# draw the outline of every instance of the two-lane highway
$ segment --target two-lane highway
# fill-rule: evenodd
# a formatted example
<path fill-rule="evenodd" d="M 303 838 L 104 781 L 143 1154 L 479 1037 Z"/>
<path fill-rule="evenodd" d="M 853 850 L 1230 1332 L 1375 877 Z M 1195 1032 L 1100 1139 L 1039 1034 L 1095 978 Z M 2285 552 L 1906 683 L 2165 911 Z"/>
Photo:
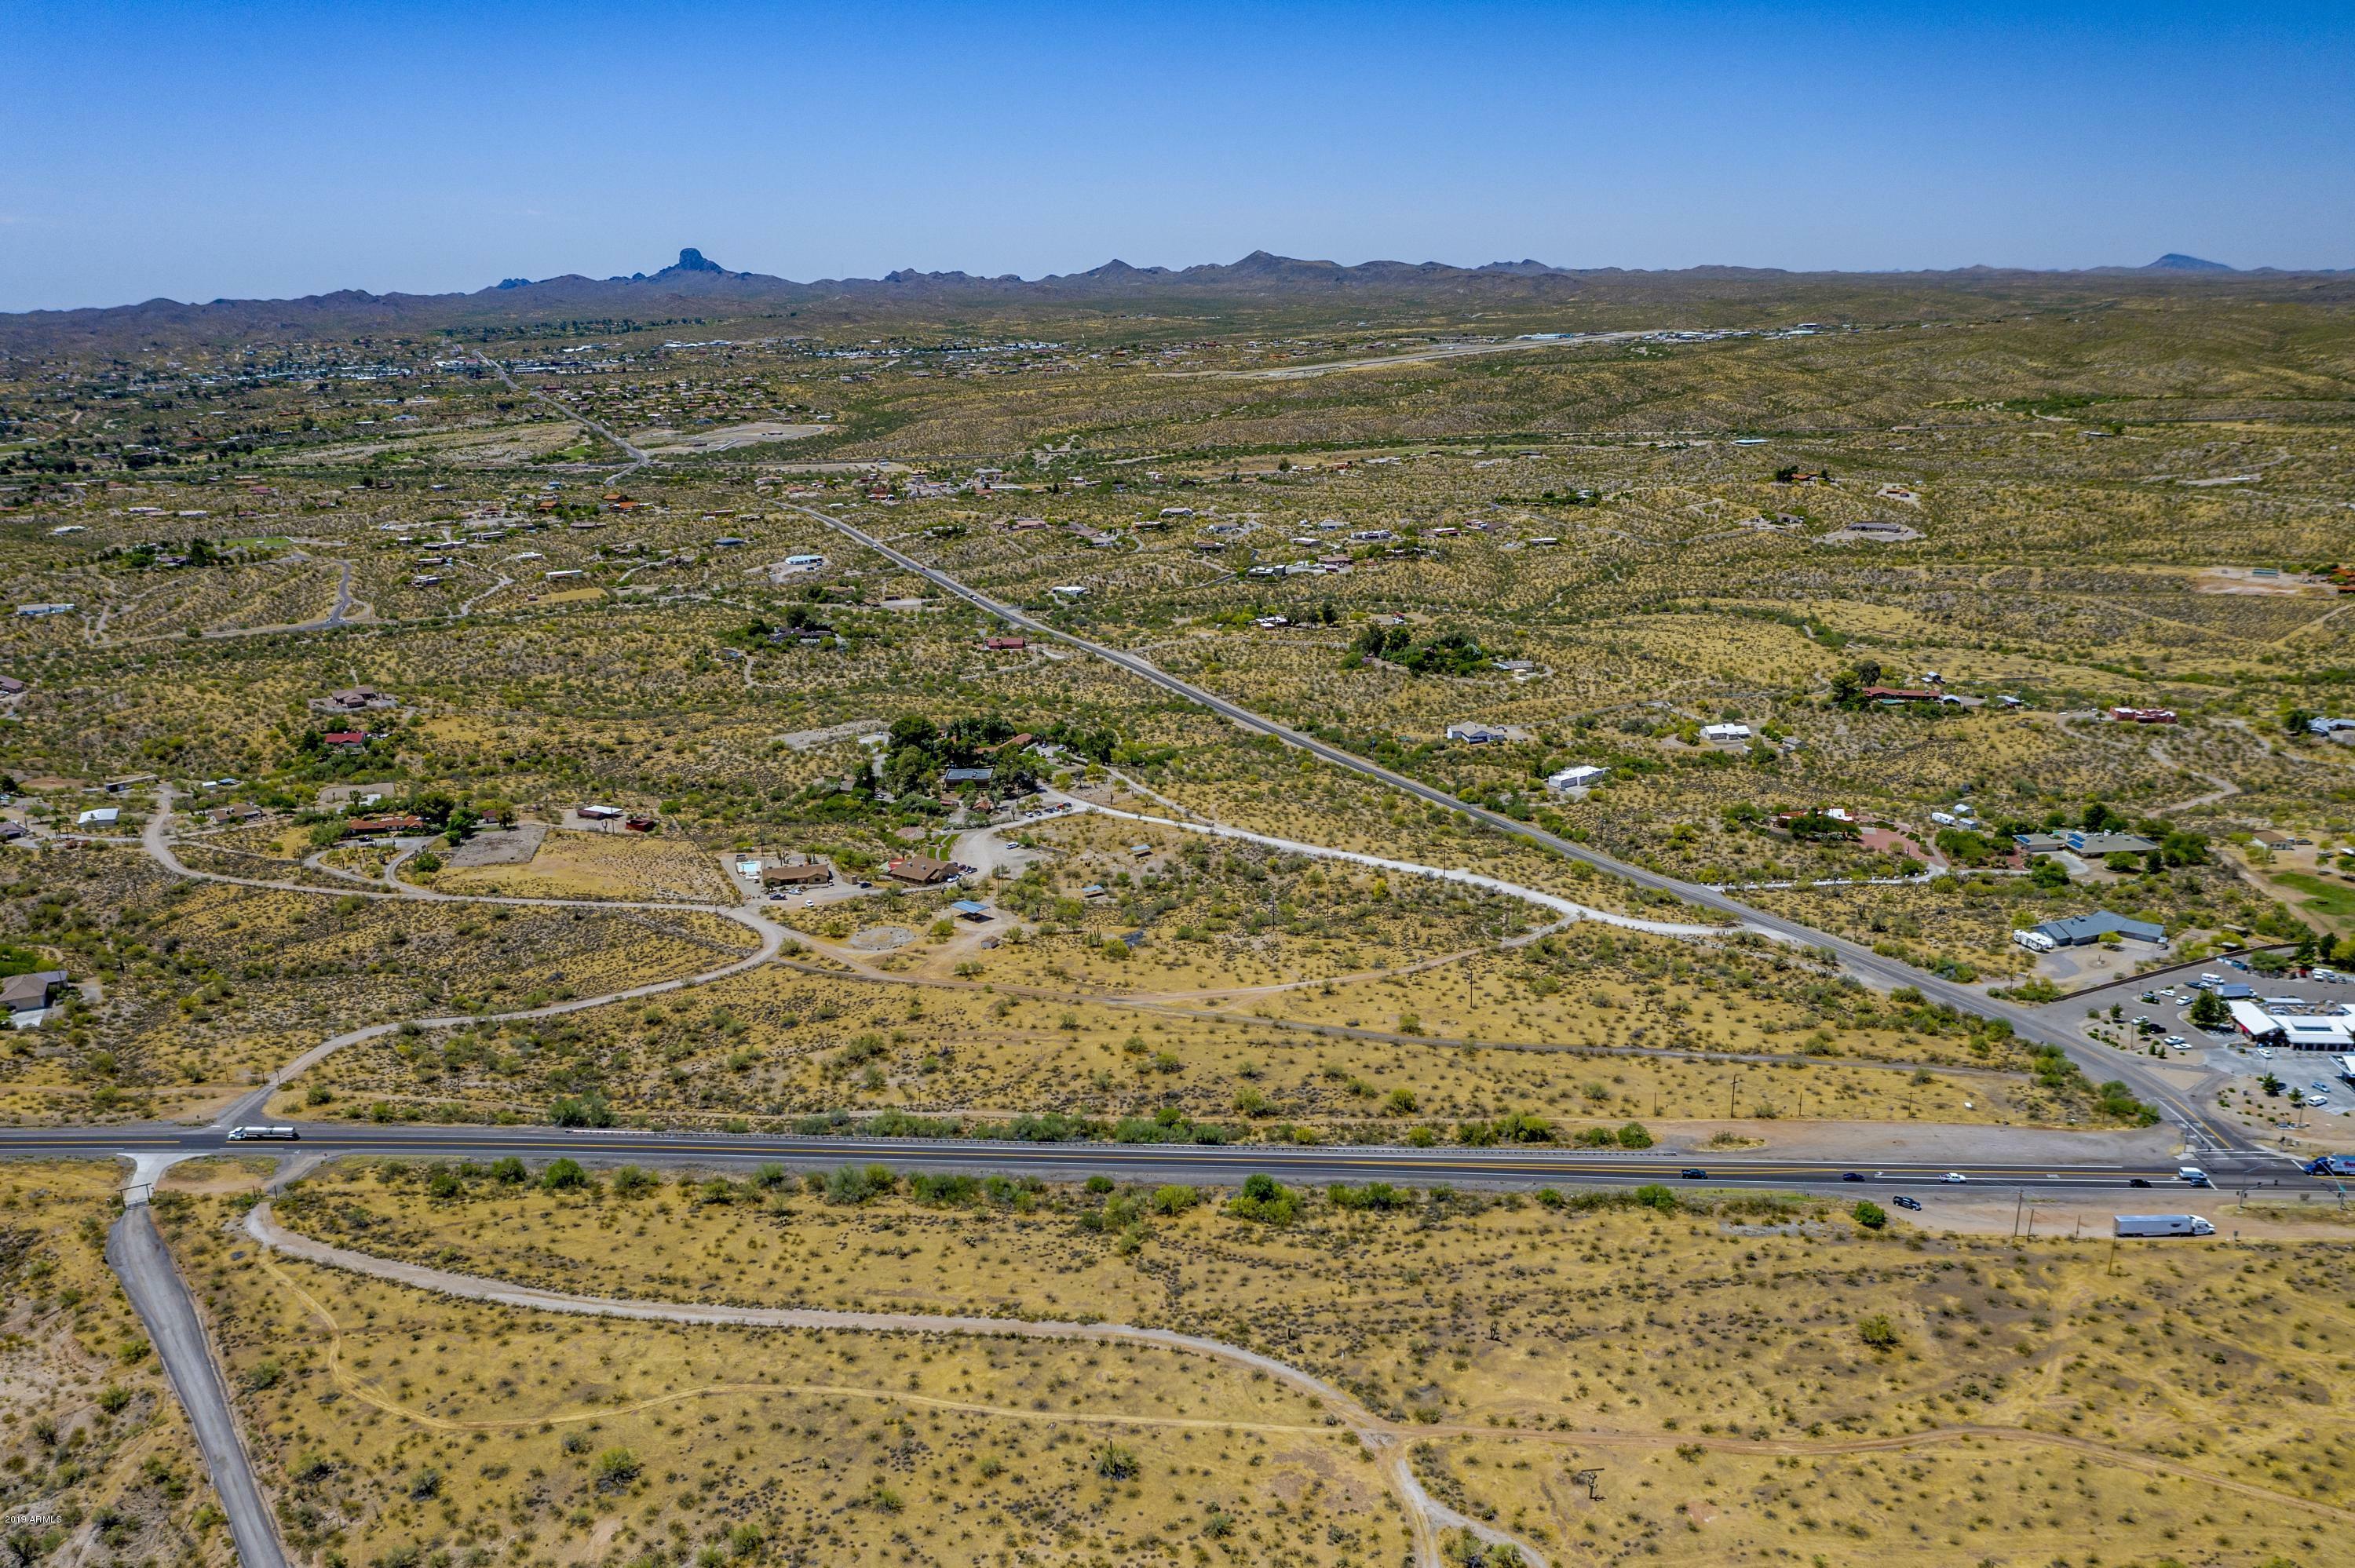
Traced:
<path fill-rule="evenodd" d="M 2279 1159 L 2249 1141 L 2245 1131 L 2205 1112 L 2167 1078 L 2129 1056 L 2107 1050 L 2030 1009 L 1987 997 L 1980 991 L 1876 953 L 1867 946 L 1745 905 L 1715 889 L 1649 870 L 1487 808 L 1463 801 L 1438 789 L 1265 716 L 1163 671 L 1142 656 L 1077 636 L 993 599 L 827 512 L 785 504 L 1010 625 L 1075 648 L 1244 727 L 1492 828 L 1532 842 L 1636 886 L 1668 895 L 1689 906 L 1719 911 L 1769 938 L 1830 952 L 1854 975 L 1882 991 L 1910 985 L 1927 1000 L 2007 1022 L 2022 1039 L 2058 1046 L 2097 1081 L 2118 1079 L 2179 1125 L 2196 1149 Z"/>
<path fill-rule="evenodd" d="M 1963 1174 L 1970 1184 L 2060 1191 L 2122 1190 L 2137 1179 L 2176 1187 L 2176 1167 L 2148 1162 L 1904 1162 L 1870 1165 L 1784 1158 L 1717 1159 L 1688 1151 L 1591 1152 L 1543 1148 L 1150 1144 L 737 1135 L 688 1131 L 448 1126 L 417 1127 L 302 1123 L 298 1141 L 230 1141 L 226 1128 L 146 1124 L 122 1127 L 0 1129 L 0 1156 L 79 1158 L 238 1154 L 386 1157 L 485 1161 L 512 1155 L 535 1163 L 568 1157 L 592 1163 L 744 1168 L 774 1161 L 796 1171 L 824 1171 L 852 1163 L 883 1163 L 897 1170 L 1031 1176 L 1050 1181 L 1077 1181 L 1098 1173 L 1128 1181 L 1233 1186 L 1256 1171 L 1301 1184 L 1379 1181 L 1422 1186 L 1447 1183 L 1499 1187 L 1597 1186 L 1684 1181 L 1687 1170 L 1703 1170 L 1710 1185 L 1775 1189 L 1857 1188 L 1844 1178 L 1853 1170 L 1868 1185 L 1938 1186 L 1948 1171 Z M 2217 1161 L 2209 1171 L 2223 1185 L 2307 1180 L 2279 1162 L 2254 1168 Z"/>

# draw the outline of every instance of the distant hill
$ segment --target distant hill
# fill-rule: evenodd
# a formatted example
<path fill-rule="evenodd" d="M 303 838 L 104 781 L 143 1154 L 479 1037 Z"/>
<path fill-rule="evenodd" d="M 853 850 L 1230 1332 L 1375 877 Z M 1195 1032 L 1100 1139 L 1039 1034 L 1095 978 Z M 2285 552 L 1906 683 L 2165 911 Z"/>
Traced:
<path fill-rule="evenodd" d="M 380 334 L 487 334 L 545 327 L 588 332 L 797 317 L 800 332 L 848 323 L 924 327 L 1064 319 L 1087 331 L 1105 318 L 1166 314 L 1231 324 L 1243 318 L 1301 323 L 1348 315 L 1462 322 L 1468 314 L 1559 324 L 1571 310 L 1582 325 L 1752 324 L 1819 316 L 1970 313 L 1998 299 L 2096 299 L 2126 286 L 2164 290 L 2182 275 L 2229 275 L 2236 289 L 2281 289 L 2288 278 L 2307 283 L 2331 277 L 2333 299 L 2354 291 L 2335 282 L 2351 275 L 2243 270 L 2174 253 L 2145 267 L 2047 272 L 1987 267 L 1902 273 L 1800 272 L 1721 264 L 1668 270 L 1561 268 L 1529 259 L 1464 265 L 1376 260 L 1352 265 L 1254 251 L 1231 263 L 1144 268 L 1115 260 L 1085 271 L 1034 279 L 899 269 L 876 279 L 794 280 L 728 269 L 690 247 L 659 271 L 597 279 L 572 273 L 534 281 L 512 275 L 474 292 L 425 295 L 345 291 L 289 300 L 151 301 L 130 306 L 0 314 L 0 351 L 34 355 L 139 353 L 195 345 L 347 339 Z"/>

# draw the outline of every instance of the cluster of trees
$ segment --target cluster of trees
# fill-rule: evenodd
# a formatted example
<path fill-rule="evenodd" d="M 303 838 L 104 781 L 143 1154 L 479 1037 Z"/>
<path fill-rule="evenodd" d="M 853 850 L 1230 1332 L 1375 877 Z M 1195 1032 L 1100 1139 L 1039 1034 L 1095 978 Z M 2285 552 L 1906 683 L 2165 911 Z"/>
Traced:
<path fill-rule="evenodd" d="M 327 747 L 324 741 L 328 730 L 306 729 L 295 737 L 293 771 L 300 778 L 315 783 L 360 777 L 385 777 L 399 765 L 397 731 L 389 729 L 369 734 L 364 745 Z"/>
<path fill-rule="evenodd" d="M 166 556 L 176 556 L 183 566 L 192 568 L 208 567 L 223 564 L 229 558 L 229 554 L 206 537 L 197 536 L 189 539 L 184 547 L 176 550 L 168 541 L 152 541 L 111 548 L 100 553 L 98 560 L 118 560 L 132 569 L 144 569 Z"/>
<path fill-rule="evenodd" d="M 898 795 L 925 793 L 937 787 L 943 772 L 952 768 L 991 766 L 998 771 L 997 786 L 1003 788 L 1018 778 L 1027 783 L 1032 777 L 1020 757 L 997 754 L 996 749 L 1019 733 L 1014 725 L 998 715 L 962 715 L 943 726 L 923 715 L 904 715 L 894 722 L 889 734 L 882 770 L 884 788 Z"/>
<path fill-rule="evenodd" d="M 1369 623 L 1356 636 L 1343 667 L 1355 669 L 1369 659 L 1380 659 L 1415 674 L 1471 675 L 1489 667 L 1495 656 L 1470 635 L 1461 632 L 1439 632 L 1418 641 L 1405 626 L 1386 627 Z"/>

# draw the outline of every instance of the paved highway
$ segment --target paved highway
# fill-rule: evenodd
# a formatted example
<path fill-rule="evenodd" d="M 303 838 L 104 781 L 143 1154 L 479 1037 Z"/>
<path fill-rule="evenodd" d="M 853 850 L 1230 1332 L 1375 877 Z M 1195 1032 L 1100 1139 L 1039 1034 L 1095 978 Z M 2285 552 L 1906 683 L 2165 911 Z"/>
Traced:
<path fill-rule="evenodd" d="M 2136 1178 L 2176 1188 L 2175 1167 L 2157 1164 L 1977 1162 L 1867 1166 L 1782 1158 L 1721 1159 L 1676 1150 L 1636 1154 L 1544 1149 L 1072 1143 L 1045 1144 L 975 1139 L 911 1139 L 481 1127 L 389 1127 L 302 1122 L 299 1142 L 230 1142 L 225 1128 L 149 1124 L 120 1128 L 0 1128 L 0 1156 L 68 1158 L 234 1154 L 400 1157 L 486 1161 L 511 1155 L 537 1162 L 567 1156 L 591 1162 L 745 1167 L 773 1160 L 797 1171 L 826 1171 L 852 1162 L 880 1162 L 900 1170 L 1004 1174 L 1069 1182 L 1099 1173 L 1131 1181 L 1177 1181 L 1232 1186 L 1258 1171 L 1295 1182 L 1457 1183 L 1501 1186 L 1601 1185 L 1679 1180 L 1685 1168 L 1706 1169 L 1711 1184 L 1784 1189 L 1828 1186 L 1858 1190 L 1841 1177 L 1856 1168 L 1870 1186 L 1936 1186 L 1946 1171 L 1959 1171 L 1974 1184 L 2062 1190 L 2120 1190 Z M 2307 1180 L 2278 1161 L 2258 1167 L 2218 1160 L 2207 1167 L 2221 1182 Z"/>
<path fill-rule="evenodd" d="M 1448 793 L 1264 716 L 1163 671 L 1142 656 L 1079 637 L 986 596 L 837 516 L 812 508 L 790 506 L 1007 623 L 1078 649 L 1236 723 L 1332 763 L 1577 861 L 1639 887 L 1668 894 L 1689 905 L 1720 911 L 1772 938 L 1831 952 L 1853 975 L 1882 990 L 1912 986 L 1931 1001 L 2007 1022 L 2025 1040 L 2059 1046 L 2097 1082 L 2118 1079 L 2179 1126 L 2190 1147 L 2202 1157 L 2281 1160 L 2279 1154 L 2251 1143 L 2246 1132 L 2204 1112 L 2167 1079 L 2135 1058 L 2094 1044 L 2030 1009 L 1988 998 L 1977 991 L 1880 955 L 1862 944 L 1749 906 L 1715 889 L 1651 871 L 1488 809 L 1459 800 Z"/>

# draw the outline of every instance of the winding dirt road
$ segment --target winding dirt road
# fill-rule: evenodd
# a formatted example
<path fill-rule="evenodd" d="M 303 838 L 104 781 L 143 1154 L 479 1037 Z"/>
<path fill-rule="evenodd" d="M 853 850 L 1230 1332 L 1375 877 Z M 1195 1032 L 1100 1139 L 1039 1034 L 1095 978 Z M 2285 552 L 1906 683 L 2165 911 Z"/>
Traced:
<path fill-rule="evenodd" d="M 940 1334 L 1133 1345 L 1209 1359 L 1248 1372 L 1264 1374 L 1312 1401 L 1367 1446 L 1414 1524 L 1419 1568 L 1444 1568 L 1439 1537 L 1443 1530 L 1468 1530 L 1487 1542 L 1512 1545 L 1536 1568 L 1547 1568 L 1546 1559 L 1527 1542 L 1451 1510 L 1428 1495 L 1407 1462 L 1407 1430 L 1378 1416 L 1343 1390 L 1277 1359 L 1206 1337 L 1122 1324 L 791 1308 L 762 1308 L 572 1295 L 391 1260 L 332 1245 L 285 1228 L 264 1202 L 248 1212 L 243 1228 L 261 1246 L 308 1262 L 442 1295 L 523 1309 L 673 1323 L 834 1331 Z M 1053 1418 L 1116 1425 L 1236 1426 L 1234 1421 L 1193 1422 L 1146 1415 L 1071 1414 Z M 289 1280 L 333 1335 L 338 1330 L 331 1313 Z M 368 1403 L 409 1420 L 428 1419 L 371 1393 Z M 1267 1429 L 1315 1434 L 1323 1428 L 1293 1425 Z M 892 1395 L 905 1403 L 924 1403 L 900 1393 Z M 961 1407 L 996 1414 L 995 1406 Z M 830 1389 L 833 1393 L 880 1392 Z"/>

